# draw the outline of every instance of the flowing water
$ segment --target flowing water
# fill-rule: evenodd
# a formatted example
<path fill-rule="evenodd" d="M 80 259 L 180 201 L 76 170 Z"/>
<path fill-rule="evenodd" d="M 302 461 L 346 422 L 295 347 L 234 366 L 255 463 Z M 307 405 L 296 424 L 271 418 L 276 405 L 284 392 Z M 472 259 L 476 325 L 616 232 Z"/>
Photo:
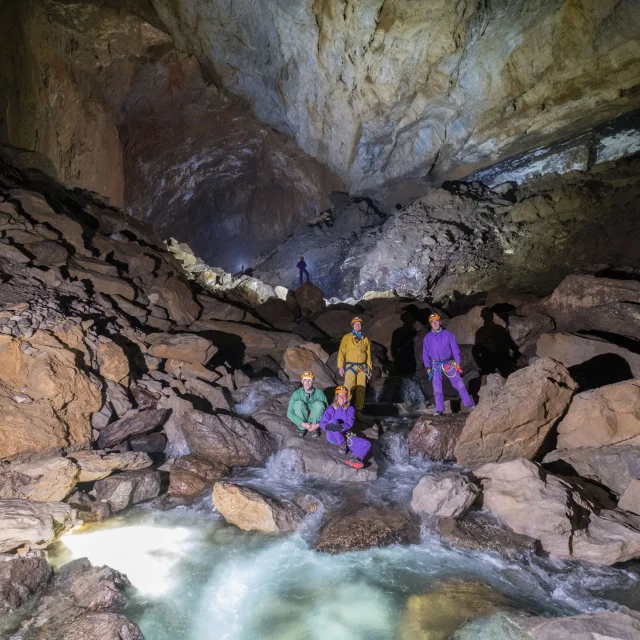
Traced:
<path fill-rule="evenodd" d="M 161 511 L 147 506 L 63 538 L 49 554 L 55 565 L 86 555 L 94 564 L 107 564 L 127 574 L 134 587 L 126 613 L 138 622 L 147 640 L 409 640 L 447 640 L 514 640 L 523 637 L 513 619 L 519 615 L 565 615 L 611 608 L 617 600 L 632 605 L 638 594 L 638 576 L 630 570 L 529 557 L 521 561 L 509 561 L 492 554 L 454 549 L 426 531 L 419 546 L 382 548 L 331 556 L 312 551 L 323 509 L 309 515 L 297 534 L 278 536 L 244 532 L 225 523 L 206 498 L 192 506 Z M 307 493 L 320 498 L 326 509 L 341 502 L 346 487 L 303 477 L 296 452 L 279 452 L 264 469 L 243 471 L 234 480 L 276 495 L 292 496 Z M 410 459 L 403 434 L 393 432 L 385 441 L 387 461 L 378 481 L 368 486 L 346 488 L 374 503 L 406 503 L 420 476 L 443 466 Z"/>

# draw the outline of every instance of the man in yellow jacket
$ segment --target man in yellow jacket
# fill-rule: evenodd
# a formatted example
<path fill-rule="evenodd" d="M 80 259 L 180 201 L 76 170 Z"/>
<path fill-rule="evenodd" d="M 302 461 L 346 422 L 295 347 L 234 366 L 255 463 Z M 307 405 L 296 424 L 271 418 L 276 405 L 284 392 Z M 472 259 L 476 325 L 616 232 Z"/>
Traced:
<path fill-rule="evenodd" d="M 351 320 L 352 329 L 351 333 L 345 335 L 342 339 L 339 350 L 337 363 L 340 375 L 344 377 L 344 384 L 349 391 L 350 397 L 353 401 L 356 412 L 361 412 L 364 406 L 366 385 L 371 376 L 372 366 L 370 340 L 362 335 L 362 318 L 356 317 Z"/>

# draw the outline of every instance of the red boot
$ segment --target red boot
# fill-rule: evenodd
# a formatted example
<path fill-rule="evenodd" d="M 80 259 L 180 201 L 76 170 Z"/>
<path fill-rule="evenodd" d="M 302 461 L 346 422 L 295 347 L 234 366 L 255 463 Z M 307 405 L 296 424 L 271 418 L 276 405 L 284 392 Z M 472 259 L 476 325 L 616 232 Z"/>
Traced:
<path fill-rule="evenodd" d="M 356 458 L 352 456 L 345 460 L 346 465 L 356 469 L 362 469 L 364 466 L 363 462 L 357 458 Z"/>

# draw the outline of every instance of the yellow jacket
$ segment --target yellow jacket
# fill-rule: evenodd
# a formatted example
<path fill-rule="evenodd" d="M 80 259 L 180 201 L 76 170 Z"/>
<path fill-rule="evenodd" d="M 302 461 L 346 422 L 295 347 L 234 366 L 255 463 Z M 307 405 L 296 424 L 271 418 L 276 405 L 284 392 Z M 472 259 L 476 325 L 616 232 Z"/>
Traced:
<path fill-rule="evenodd" d="M 344 367 L 346 362 L 359 363 L 366 363 L 372 369 L 371 351 L 369 338 L 364 337 L 358 342 L 352 332 L 342 338 L 338 354 L 337 366 L 340 368 Z"/>

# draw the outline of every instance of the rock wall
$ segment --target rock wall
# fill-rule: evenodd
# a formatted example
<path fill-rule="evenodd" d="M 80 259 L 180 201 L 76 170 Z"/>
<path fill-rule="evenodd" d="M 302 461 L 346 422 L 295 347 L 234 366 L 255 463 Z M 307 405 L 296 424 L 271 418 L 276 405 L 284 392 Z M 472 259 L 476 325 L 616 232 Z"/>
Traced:
<path fill-rule="evenodd" d="M 464 0 L 460 2 L 396 0 L 318 0 L 207 2 L 203 0 L 151 0 L 180 49 L 195 52 L 217 84 L 246 99 L 259 119 L 295 137 L 300 147 L 330 167 L 344 179 L 351 193 L 376 194 L 390 204 L 424 192 L 425 179 L 460 178 L 484 166 L 606 121 L 640 106 L 637 81 L 640 71 L 640 19 L 636 0 Z"/>

